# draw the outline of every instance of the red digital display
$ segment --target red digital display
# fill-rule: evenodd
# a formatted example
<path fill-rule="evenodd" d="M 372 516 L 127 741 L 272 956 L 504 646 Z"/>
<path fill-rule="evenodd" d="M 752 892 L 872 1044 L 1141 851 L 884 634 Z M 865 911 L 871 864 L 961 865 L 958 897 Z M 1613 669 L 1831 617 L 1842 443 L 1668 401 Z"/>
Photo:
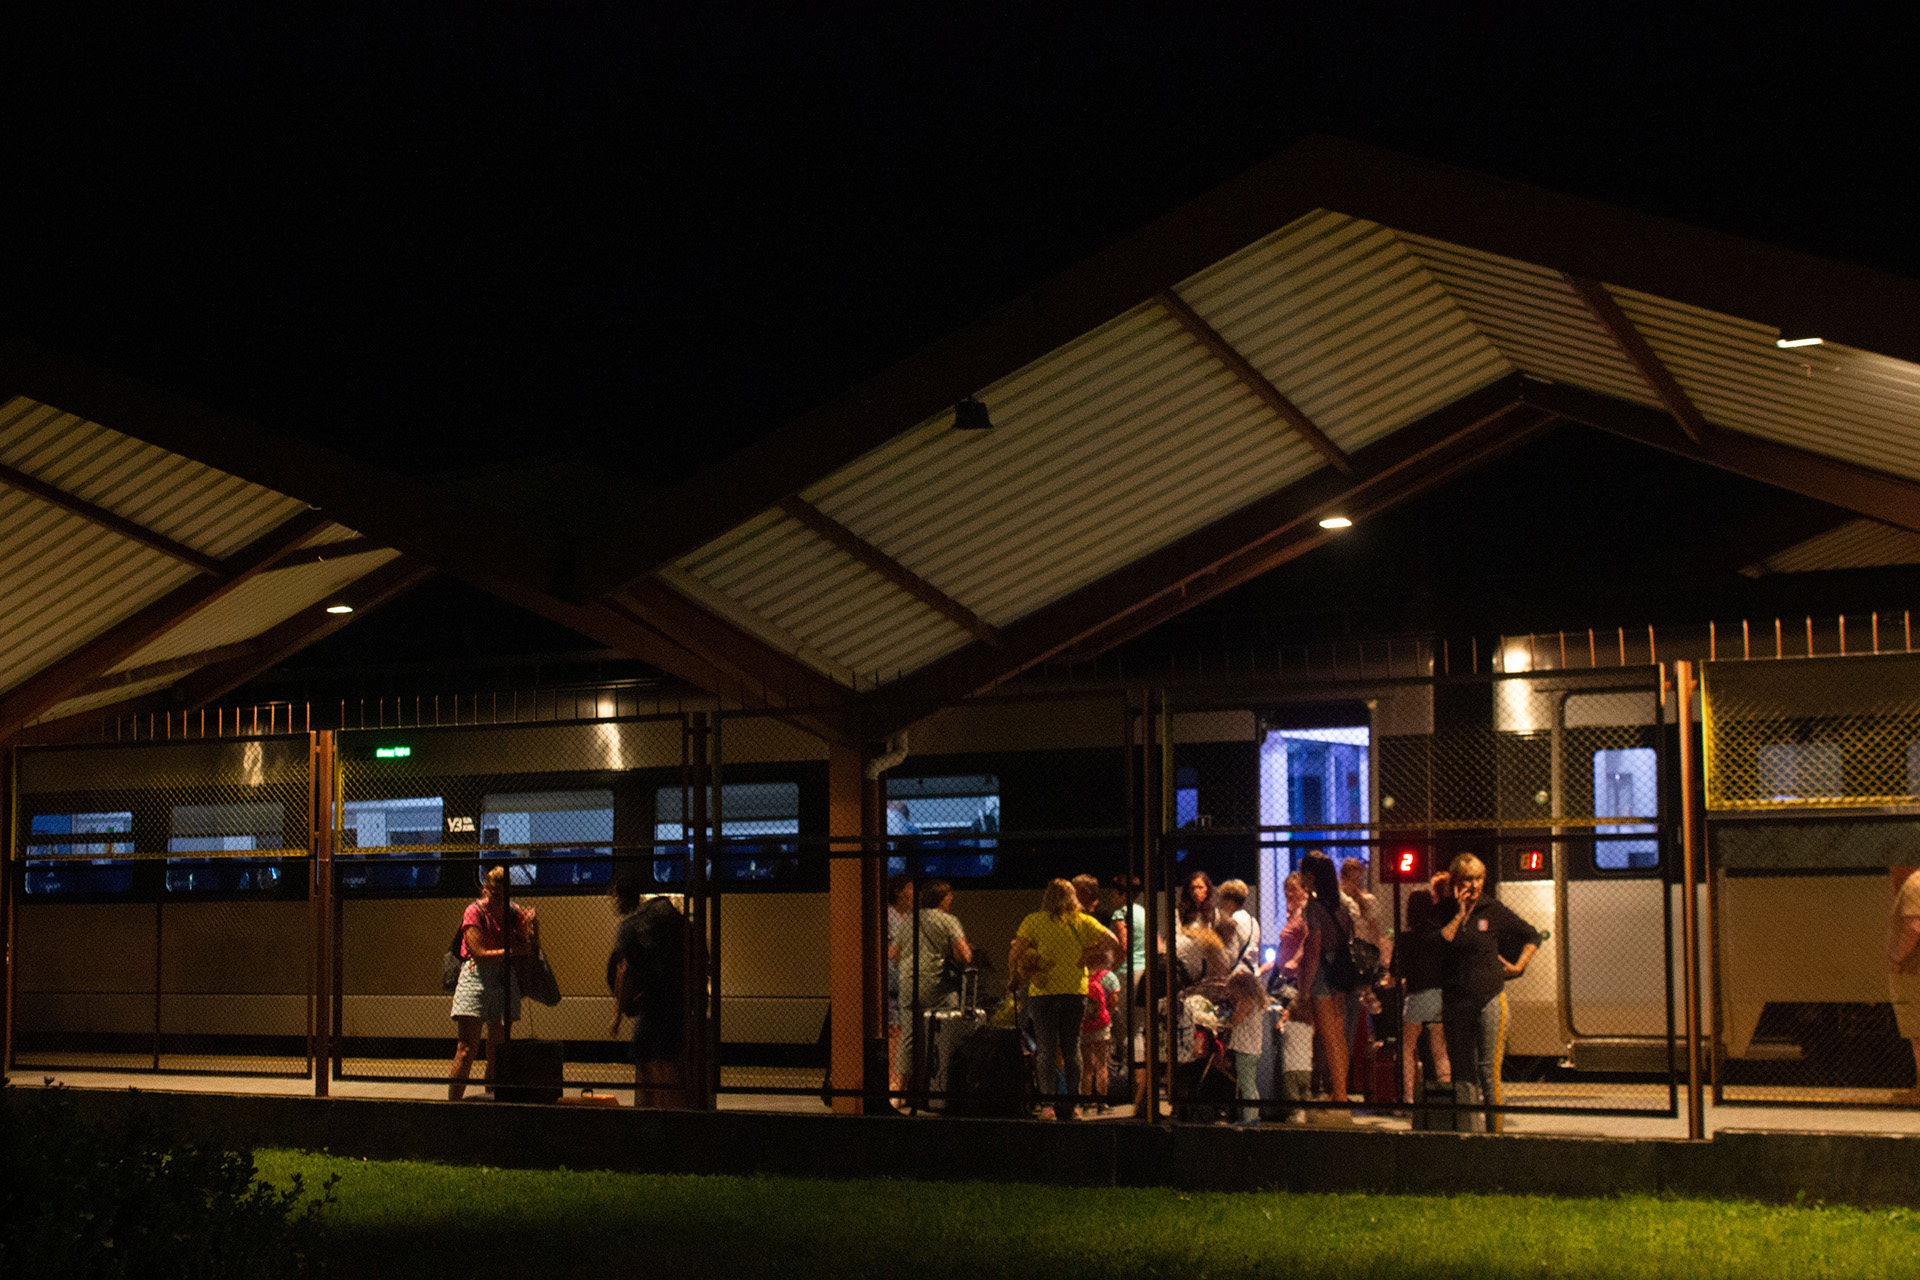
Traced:
<path fill-rule="evenodd" d="M 1380 863 L 1381 881 L 1388 883 L 1403 883 L 1421 881 L 1426 878 L 1426 854 L 1424 849 L 1407 847 L 1388 851 Z"/>
<path fill-rule="evenodd" d="M 1544 865 L 1544 858 L 1541 849 L 1525 850 L 1520 856 L 1520 871 L 1525 872 L 1538 872 L 1542 870 Z"/>

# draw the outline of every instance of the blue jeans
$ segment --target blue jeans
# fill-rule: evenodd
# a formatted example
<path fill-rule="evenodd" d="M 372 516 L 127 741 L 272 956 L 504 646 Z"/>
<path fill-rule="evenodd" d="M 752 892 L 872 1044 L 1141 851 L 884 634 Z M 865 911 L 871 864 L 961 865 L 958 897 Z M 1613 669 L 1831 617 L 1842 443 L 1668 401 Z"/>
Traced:
<path fill-rule="evenodd" d="M 1080 1035 L 1085 1009 L 1085 996 L 1076 993 L 1029 996 L 1026 1006 L 1034 1028 L 1036 1089 L 1043 1099 L 1057 1098 L 1056 1115 L 1062 1119 L 1072 1119 L 1075 1107 L 1068 1097 L 1077 1090 L 1080 1077 Z M 1064 1064 L 1064 1080 L 1055 1065 L 1056 1055 Z"/>
<path fill-rule="evenodd" d="M 1237 1099 L 1243 1103 L 1259 1103 L 1261 1096 L 1258 1085 L 1258 1079 L 1262 1054 L 1236 1050 L 1229 1050 L 1228 1055 L 1235 1073 Z M 1246 1125 L 1257 1125 L 1261 1118 L 1259 1106 L 1242 1106 L 1239 1110 L 1239 1122 Z"/>
<path fill-rule="evenodd" d="M 1444 1035 L 1452 1068 L 1454 1099 L 1461 1107 L 1501 1103 L 1500 1060 L 1505 1024 L 1505 1001 L 1504 993 L 1481 1005 L 1458 1002 L 1444 1002 L 1442 1012 Z M 1457 1129 L 1468 1132 L 1492 1132 L 1496 1128 L 1491 1110 L 1477 1115 L 1465 1110 L 1456 1113 Z"/>

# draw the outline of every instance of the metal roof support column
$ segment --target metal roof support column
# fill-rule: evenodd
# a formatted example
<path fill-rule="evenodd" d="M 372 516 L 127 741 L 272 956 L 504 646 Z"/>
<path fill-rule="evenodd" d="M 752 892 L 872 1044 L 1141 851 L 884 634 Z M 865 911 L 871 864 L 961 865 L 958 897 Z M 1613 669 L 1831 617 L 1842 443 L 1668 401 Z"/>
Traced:
<path fill-rule="evenodd" d="M 859 1114 L 862 1100 L 851 1092 L 865 1082 L 866 1025 L 863 929 L 862 859 L 858 855 L 863 819 L 863 763 L 859 749 L 830 743 L 828 750 L 829 860 L 828 920 L 830 1021 L 829 1080 L 832 1110 L 839 1114 Z"/>

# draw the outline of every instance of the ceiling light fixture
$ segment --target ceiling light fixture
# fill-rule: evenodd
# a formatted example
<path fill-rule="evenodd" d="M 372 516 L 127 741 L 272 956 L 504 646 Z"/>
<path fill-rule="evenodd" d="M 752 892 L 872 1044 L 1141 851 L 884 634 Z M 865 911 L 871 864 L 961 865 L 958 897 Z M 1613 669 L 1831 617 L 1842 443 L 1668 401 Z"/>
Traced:
<path fill-rule="evenodd" d="M 968 396 L 957 402 L 954 408 L 954 417 L 953 428 L 959 430 L 990 430 L 994 426 L 989 417 L 987 406 L 972 396 Z"/>
<path fill-rule="evenodd" d="M 1793 338 L 1778 338 L 1775 343 L 1776 347 L 1783 349 L 1791 349 L 1803 347 L 1822 345 L 1824 339 L 1817 337 Z"/>
<path fill-rule="evenodd" d="M 1345 529 L 1351 527 L 1353 522 L 1350 518 L 1338 515 L 1321 518 L 1318 523 L 1321 528 L 1330 530 Z"/>
<path fill-rule="evenodd" d="M 325 611 L 330 614 L 347 614 L 353 612 L 353 606 L 342 603 L 338 603 L 327 606 Z"/>

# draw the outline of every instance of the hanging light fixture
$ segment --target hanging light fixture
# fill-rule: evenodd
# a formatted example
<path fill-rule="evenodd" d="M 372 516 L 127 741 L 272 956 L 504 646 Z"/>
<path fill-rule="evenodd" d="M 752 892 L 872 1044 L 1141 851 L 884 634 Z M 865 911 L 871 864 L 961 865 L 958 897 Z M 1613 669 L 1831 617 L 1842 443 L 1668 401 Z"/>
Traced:
<path fill-rule="evenodd" d="M 348 614 L 354 611 L 351 605 L 344 603 L 336 603 L 327 606 L 325 611 L 330 614 Z"/>
<path fill-rule="evenodd" d="M 1336 530 L 1350 528 L 1354 522 L 1349 518 L 1342 515 L 1333 515 L 1321 519 L 1317 522 L 1322 529 Z"/>
<path fill-rule="evenodd" d="M 990 430 L 993 426 L 986 405 L 972 396 L 968 396 L 957 402 L 954 408 L 954 418 L 953 427 L 957 430 Z"/>

